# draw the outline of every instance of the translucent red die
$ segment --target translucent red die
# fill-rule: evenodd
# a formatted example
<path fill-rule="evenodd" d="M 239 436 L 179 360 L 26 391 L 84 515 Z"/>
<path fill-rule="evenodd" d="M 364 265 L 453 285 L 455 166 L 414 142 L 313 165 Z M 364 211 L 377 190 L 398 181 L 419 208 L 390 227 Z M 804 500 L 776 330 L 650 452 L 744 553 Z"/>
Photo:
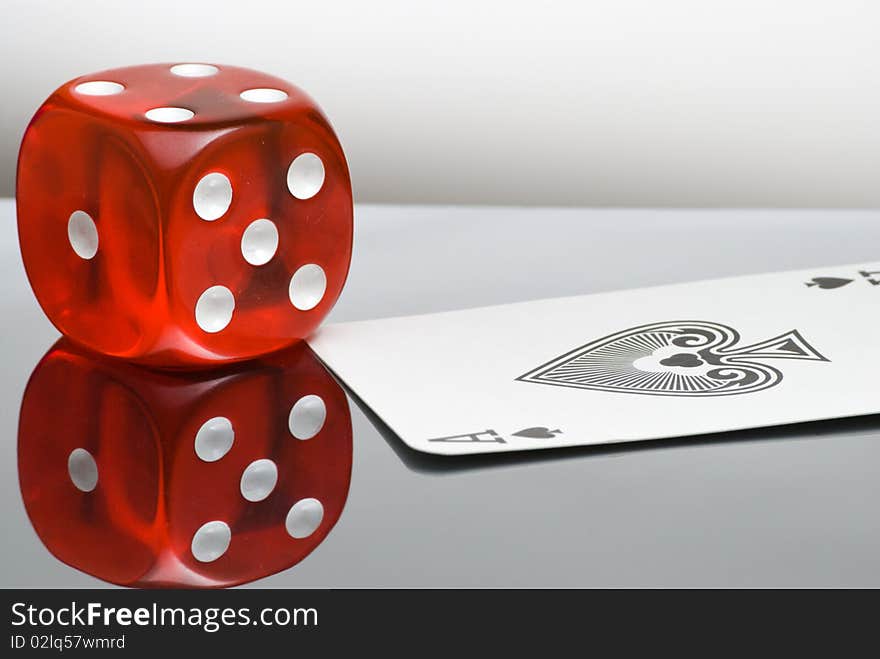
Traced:
<path fill-rule="evenodd" d="M 98 352 L 160 367 L 183 368 L 242 360 L 280 349 L 309 334 L 324 319 L 342 290 L 350 262 L 353 212 L 349 173 L 340 143 L 319 107 L 303 91 L 281 79 L 242 68 L 201 64 L 163 64 L 116 69 L 78 78 L 58 88 L 39 109 L 27 129 L 20 149 L 16 195 L 21 249 L 29 281 L 45 313 L 63 334 Z"/>
<path fill-rule="evenodd" d="M 18 454 L 19 481 L 25 508 L 39 539 L 60 561 L 113 584 L 141 587 L 227 587 L 264 577 L 298 564 L 320 545 L 342 514 L 350 484 L 352 460 L 351 414 L 343 391 L 304 343 L 249 364 L 183 373 L 162 372 L 92 355 L 62 338 L 36 366 L 24 394 L 19 423 Z"/>

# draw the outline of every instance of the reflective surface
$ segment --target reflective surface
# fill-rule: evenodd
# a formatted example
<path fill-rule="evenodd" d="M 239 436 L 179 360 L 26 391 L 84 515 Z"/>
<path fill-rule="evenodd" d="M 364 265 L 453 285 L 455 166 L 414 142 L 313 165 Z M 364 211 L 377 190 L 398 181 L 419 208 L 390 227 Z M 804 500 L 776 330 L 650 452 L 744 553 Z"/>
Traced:
<path fill-rule="evenodd" d="M 880 586 L 880 477 L 880 420 L 876 417 L 599 449 L 546 452 L 505 458 L 437 459 L 413 454 L 356 404 L 351 407 L 354 450 L 350 492 L 341 518 L 319 547 L 292 568 L 251 583 L 258 587 L 436 586 Z M 370 207 L 358 208 L 358 232 L 350 282 L 331 318 L 339 321 L 432 311 L 764 271 L 873 260 L 880 240 L 880 214 L 845 212 L 701 211 L 617 211 Z M 0 586 L 107 586 L 105 582 L 63 564 L 47 550 L 31 526 L 20 494 L 15 441 L 21 397 L 31 371 L 57 337 L 30 295 L 16 252 L 12 204 L 0 201 L 0 305 L 5 319 L 0 380 L 0 512 L 5 523 L 0 545 Z M 207 446 L 222 454 L 224 429 L 219 425 Z M 238 492 L 239 506 L 250 505 Z"/>

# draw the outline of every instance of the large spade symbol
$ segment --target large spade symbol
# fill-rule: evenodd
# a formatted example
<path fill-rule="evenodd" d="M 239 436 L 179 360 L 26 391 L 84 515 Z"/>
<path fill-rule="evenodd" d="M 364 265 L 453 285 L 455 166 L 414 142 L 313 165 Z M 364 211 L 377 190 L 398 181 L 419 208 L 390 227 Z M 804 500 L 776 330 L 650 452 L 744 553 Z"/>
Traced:
<path fill-rule="evenodd" d="M 829 361 L 811 346 L 796 329 L 763 341 L 739 347 L 740 334 L 731 327 L 707 321 L 669 321 L 628 329 L 581 346 L 517 378 L 521 381 L 565 387 L 634 394 L 705 397 L 755 392 L 777 385 L 784 378 L 781 370 L 762 362 L 768 360 L 803 360 L 823 362 Z"/>

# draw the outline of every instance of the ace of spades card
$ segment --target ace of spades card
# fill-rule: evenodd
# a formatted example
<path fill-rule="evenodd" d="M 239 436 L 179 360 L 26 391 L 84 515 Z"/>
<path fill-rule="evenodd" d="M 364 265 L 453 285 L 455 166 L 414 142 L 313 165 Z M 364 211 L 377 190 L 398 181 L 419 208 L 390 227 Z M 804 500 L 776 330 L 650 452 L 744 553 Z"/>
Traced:
<path fill-rule="evenodd" d="M 434 314 L 328 325 L 309 341 L 312 347 L 331 369 L 411 448 L 428 453 L 451 455 L 526 450 L 668 438 L 868 414 L 880 411 L 880 400 L 874 391 L 880 375 L 880 343 L 876 340 L 880 319 L 880 266 L 861 264 L 805 271 L 785 272 L 537 301 Z"/>

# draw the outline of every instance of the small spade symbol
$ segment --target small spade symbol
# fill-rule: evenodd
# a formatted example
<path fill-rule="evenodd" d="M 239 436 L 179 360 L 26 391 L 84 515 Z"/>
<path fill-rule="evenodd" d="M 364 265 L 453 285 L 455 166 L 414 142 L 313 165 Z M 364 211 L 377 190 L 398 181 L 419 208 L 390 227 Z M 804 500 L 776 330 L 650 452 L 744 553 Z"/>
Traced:
<path fill-rule="evenodd" d="M 668 366 L 674 366 L 691 368 L 700 366 L 704 364 L 703 360 L 698 356 L 691 353 L 678 353 L 660 361 L 660 364 Z"/>
<path fill-rule="evenodd" d="M 808 287 L 816 286 L 821 289 L 835 289 L 846 285 L 852 282 L 852 279 L 832 277 L 814 277 L 811 281 L 804 284 Z"/>
<path fill-rule="evenodd" d="M 556 434 L 560 434 L 563 432 L 558 429 L 554 430 L 550 430 L 546 427 L 531 427 L 512 433 L 515 436 L 527 438 L 542 439 L 548 439 L 553 438 Z"/>

